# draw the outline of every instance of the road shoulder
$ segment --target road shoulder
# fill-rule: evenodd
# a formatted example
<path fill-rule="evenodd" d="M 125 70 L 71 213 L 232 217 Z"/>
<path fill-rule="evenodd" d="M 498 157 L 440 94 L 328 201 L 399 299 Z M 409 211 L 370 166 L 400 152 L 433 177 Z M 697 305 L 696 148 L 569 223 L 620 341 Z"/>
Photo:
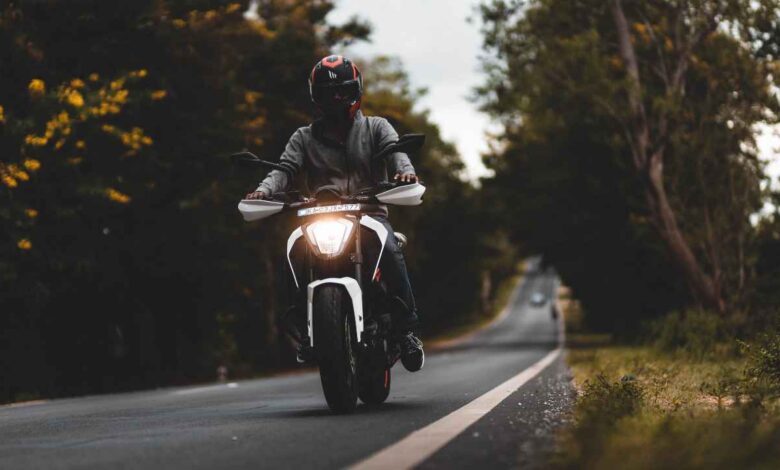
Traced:
<path fill-rule="evenodd" d="M 575 396 L 575 392 L 571 382 L 571 376 L 563 355 L 559 355 L 543 372 L 504 400 L 494 409 L 421 465 L 420 469 L 450 468 L 546 468 L 556 449 L 556 433 L 568 423 Z"/>

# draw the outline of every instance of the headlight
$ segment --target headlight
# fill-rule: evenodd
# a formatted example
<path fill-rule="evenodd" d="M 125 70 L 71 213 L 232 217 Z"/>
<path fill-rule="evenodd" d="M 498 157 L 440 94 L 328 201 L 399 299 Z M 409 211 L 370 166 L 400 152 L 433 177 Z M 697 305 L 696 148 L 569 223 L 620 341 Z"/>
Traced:
<path fill-rule="evenodd" d="M 345 218 L 318 220 L 308 225 L 305 230 L 308 240 L 316 247 L 320 254 L 329 257 L 334 257 L 341 253 L 352 232 L 354 226 L 354 222 Z"/>

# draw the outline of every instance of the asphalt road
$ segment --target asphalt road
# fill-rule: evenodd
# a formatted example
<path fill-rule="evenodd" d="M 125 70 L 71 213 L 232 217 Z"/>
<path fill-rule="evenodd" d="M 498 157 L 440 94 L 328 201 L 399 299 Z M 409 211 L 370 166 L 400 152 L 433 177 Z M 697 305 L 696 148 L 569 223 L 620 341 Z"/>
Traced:
<path fill-rule="evenodd" d="M 508 316 L 464 342 L 427 356 L 424 370 L 408 374 L 399 363 L 393 370 L 392 392 L 386 404 L 376 408 L 360 405 L 356 414 L 343 416 L 331 415 L 326 406 L 316 372 L 226 384 L 57 400 L 42 403 L 0 407 L 0 468 L 342 468 L 363 460 L 468 403 L 537 362 L 557 346 L 558 327 L 550 312 L 550 303 L 538 308 L 528 304 L 531 293 L 539 290 L 551 298 L 558 282 L 552 273 L 540 272 L 534 264 L 514 295 Z M 571 399 L 565 366 L 559 357 L 551 365 L 421 464 L 422 468 L 472 468 L 477 465 L 488 465 L 492 468 L 541 467 L 552 447 L 554 430 L 561 423 Z"/>

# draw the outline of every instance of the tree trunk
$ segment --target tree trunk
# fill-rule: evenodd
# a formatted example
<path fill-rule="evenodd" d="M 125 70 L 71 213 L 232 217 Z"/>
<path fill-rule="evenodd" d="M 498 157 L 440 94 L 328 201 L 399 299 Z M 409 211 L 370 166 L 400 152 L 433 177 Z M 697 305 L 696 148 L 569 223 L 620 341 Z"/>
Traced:
<path fill-rule="evenodd" d="M 679 228 L 674 212 L 670 205 L 664 188 L 662 170 L 658 168 L 652 168 L 661 164 L 652 165 L 645 180 L 645 197 L 655 225 L 661 238 L 667 246 L 673 261 L 685 277 L 689 288 L 698 302 L 721 313 L 725 311 L 725 304 L 718 285 L 711 277 L 704 272 Z"/>
<path fill-rule="evenodd" d="M 655 226 L 660 236 L 665 243 L 673 261 L 684 276 L 691 292 L 698 302 L 721 313 L 725 311 L 725 303 L 717 283 L 705 273 L 679 228 L 674 212 L 669 203 L 663 183 L 663 162 L 668 126 L 668 117 L 664 111 L 660 111 L 655 133 L 651 136 L 651 129 L 643 101 L 643 93 L 638 63 L 621 0 L 612 0 L 611 9 L 617 33 L 619 51 L 625 66 L 629 84 L 627 90 L 629 111 L 631 116 L 630 137 L 631 152 L 635 168 L 641 177 L 645 197 Z M 678 59 L 676 68 L 668 80 L 667 96 L 676 96 L 682 92 L 689 51 L 687 46 Z"/>

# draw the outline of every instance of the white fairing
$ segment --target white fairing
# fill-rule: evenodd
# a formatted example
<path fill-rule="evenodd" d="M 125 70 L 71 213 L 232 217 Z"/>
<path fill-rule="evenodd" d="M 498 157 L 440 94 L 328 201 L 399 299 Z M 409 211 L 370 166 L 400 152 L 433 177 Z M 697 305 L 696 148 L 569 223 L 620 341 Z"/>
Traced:
<path fill-rule="evenodd" d="M 307 317 L 307 324 L 310 341 L 310 345 L 314 347 L 313 308 L 313 301 L 315 290 L 320 286 L 326 284 L 335 284 L 344 286 L 351 299 L 353 308 L 355 331 L 357 342 L 361 341 L 363 326 L 363 305 L 361 288 L 355 279 L 348 277 L 340 278 L 328 278 L 312 282 L 308 286 Z"/>
<path fill-rule="evenodd" d="M 281 212 L 284 207 L 284 203 L 280 202 L 263 200 L 252 200 L 244 199 L 238 204 L 238 208 L 242 215 L 245 221 L 249 222 L 259 220 Z"/>
<path fill-rule="evenodd" d="M 292 263 L 290 255 L 295 242 L 304 235 L 301 227 L 298 227 L 290 236 L 287 241 L 287 258 L 296 287 L 296 288 L 300 288 L 300 286 L 295 273 L 295 268 Z"/>
<path fill-rule="evenodd" d="M 376 197 L 382 203 L 401 206 L 414 206 L 422 204 L 422 197 L 426 189 L 424 186 L 418 183 L 400 186 L 378 194 Z"/>
<path fill-rule="evenodd" d="M 381 244 L 381 246 L 376 265 L 372 275 L 372 279 L 376 277 L 377 272 L 388 236 L 388 232 L 384 225 L 375 219 L 366 215 L 361 216 L 360 224 L 374 231 L 377 235 Z"/>

